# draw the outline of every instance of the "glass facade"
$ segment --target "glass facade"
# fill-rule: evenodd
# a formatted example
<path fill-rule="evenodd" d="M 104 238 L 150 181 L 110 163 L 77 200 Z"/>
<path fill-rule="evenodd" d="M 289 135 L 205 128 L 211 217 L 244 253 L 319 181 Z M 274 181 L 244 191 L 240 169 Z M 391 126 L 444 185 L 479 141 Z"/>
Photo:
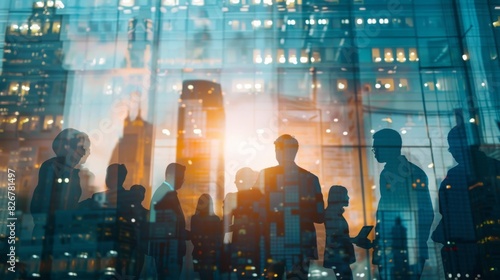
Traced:
<path fill-rule="evenodd" d="M 388 127 L 400 133 L 402 140 L 402 155 L 426 173 L 434 217 L 428 241 L 428 256 L 422 271 L 422 279 L 455 279 L 442 262 L 442 245 L 432 240 L 431 235 L 441 221 L 440 188 L 448 173 L 457 163 L 449 150 L 448 134 L 457 124 L 467 128 L 463 137 L 491 158 L 499 159 L 500 131 L 500 1 L 490 0 L 317 0 L 83 0 L 39 1 L 9 0 L 0 2 L 0 45 L 2 52 L 0 83 L 0 213 L 2 260 L 10 251 L 8 217 L 16 217 L 16 273 L 9 271 L 9 256 L 0 266 L 6 275 L 15 274 L 17 278 L 40 277 L 40 253 L 43 236 L 32 235 L 33 219 L 29 208 L 43 162 L 53 157 L 52 142 L 62 129 L 73 128 L 88 134 L 91 152 L 78 174 L 82 190 L 80 202 L 106 189 L 106 169 L 110 163 L 124 163 L 128 168 L 125 190 L 137 183 L 145 187 L 144 208 L 149 209 L 152 197 L 165 180 L 165 167 L 176 161 L 186 166 L 186 181 L 178 192 L 188 230 L 200 195 L 208 192 L 214 201 L 215 214 L 222 218 L 225 195 L 236 192 L 235 176 L 240 168 L 249 167 L 257 171 L 276 164 L 274 140 L 282 134 L 292 134 L 299 143 L 296 164 L 318 176 L 325 204 L 331 185 L 343 185 L 348 190 L 350 202 L 343 215 L 353 238 L 364 225 L 376 225 L 385 164 L 377 162 L 372 151 L 374 133 Z M 97 216 L 83 212 L 56 216 L 56 225 L 65 224 L 53 236 L 67 235 L 68 240 L 54 243 L 51 269 L 53 278 L 93 279 L 119 269 L 112 263 L 117 250 L 112 239 L 99 239 L 91 229 L 104 232 L 115 217 L 111 212 L 100 212 Z M 381 275 L 373 261 L 372 251 L 355 246 L 356 261 L 350 265 L 355 279 L 395 279 Z M 316 224 L 319 259 L 311 262 L 308 273 L 310 278 L 333 279 L 334 271 L 323 267 L 323 254 L 326 237 L 324 224 Z M 198 279 L 200 273 L 193 267 L 190 240 L 180 279 Z M 483 271 L 500 271 L 500 255 L 481 251 Z M 500 234 L 475 233 L 481 248 L 500 246 Z M 11 195 L 9 181 L 11 170 L 15 170 L 15 214 L 7 208 Z M 93 220 L 86 233 L 74 229 L 85 216 Z M 486 219 L 474 217 L 475 228 L 489 222 L 499 225 L 500 217 Z M 408 247 L 416 238 L 418 230 L 406 225 Z M 471 195 L 473 210 L 482 204 L 481 195 Z M 398 256 L 413 264 L 417 262 L 411 254 Z M 491 184 L 498 190 L 500 174 L 496 173 Z M 221 276 L 236 280 L 236 273 L 224 271 Z M 493 191 L 493 203 L 500 202 L 500 191 Z M 284 220 L 293 221 L 295 216 L 287 212 Z M 375 239 L 375 229 L 368 238 Z"/>

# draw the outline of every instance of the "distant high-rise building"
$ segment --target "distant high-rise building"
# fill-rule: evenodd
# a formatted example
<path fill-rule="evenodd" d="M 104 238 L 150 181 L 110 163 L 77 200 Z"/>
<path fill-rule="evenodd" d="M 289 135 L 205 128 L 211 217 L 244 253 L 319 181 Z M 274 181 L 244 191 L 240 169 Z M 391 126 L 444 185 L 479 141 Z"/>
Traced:
<path fill-rule="evenodd" d="M 216 212 L 222 211 L 222 201 L 224 197 L 224 154 L 225 118 L 222 94 L 220 84 L 201 80 L 188 80 L 183 82 L 183 88 L 179 103 L 178 120 L 177 148 L 176 161 L 186 166 L 185 183 L 180 198 L 186 216 L 193 216 L 195 203 L 201 194 L 208 193 L 214 198 Z"/>
<path fill-rule="evenodd" d="M 124 121 L 123 130 L 123 135 L 114 150 L 109 164 L 116 163 L 125 164 L 128 172 L 124 185 L 127 190 L 131 186 L 137 184 L 143 185 L 146 189 L 146 196 L 147 200 L 143 202 L 145 205 L 149 205 L 149 199 L 151 190 L 150 181 L 152 149 L 152 139 L 151 139 L 153 128 L 152 124 L 142 119 L 140 109 L 135 119 L 130 121 L 130 116 L 127 116 Z"/>
<path fill-rule="evenodd" d="M 4 159 L 0 164 L 0 173 L 7 172 L 7 167 L 16 170 L 16 209 L 24 212 L 28 211 L 29 200 L 37 181 L 38 169 L 43 161 L 53 156 L 51 145 L 54 138 L 60 132 L 64 121 L 63 117 L 67 78 L 68 73 L 63 66 L 64 55 L 63 50 L 63 42 L 60 34 L 64 18 L 56 12 L 61 5 L 60 1 L 38 1 L 33 4 L 31 11 L 24 13 L 13 13 L 8 17 L 3 52 L 3 62 L 0 80 L 0 157 Z M 7 227 L 1 226 L 0 235 Z M 5 180 L 0 185 L 4 187 Z M 1 213 L 7 208 L 2 208 Z M 6 221 L 2 220 L 0 224 Z"/>

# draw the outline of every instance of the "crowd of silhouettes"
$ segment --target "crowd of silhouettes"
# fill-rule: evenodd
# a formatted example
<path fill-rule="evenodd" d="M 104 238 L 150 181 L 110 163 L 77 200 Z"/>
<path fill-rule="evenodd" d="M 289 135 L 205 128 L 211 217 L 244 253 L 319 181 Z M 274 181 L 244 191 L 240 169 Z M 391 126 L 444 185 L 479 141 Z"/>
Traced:
<path fill-rule="evenodd" d="M 264 169 L 259 173 L 246 166 L 237 171 L 234 182 L 239 192 L 226 194 L 222 219 L 215 214 L 213 199 L 209 194 L 201 194 L 196 205 L 196 212 L 190 219 L 190 230 L 186 229 L 186 219 L 177 192 L 184 185 L 186 166 L 171 162 L 166 168 L 164 181 L 153 194 L 149 210 L 142 206 L 146 191 L 143 185 L 133 185 L 127 190 L 124 184 L 127 174 L 127 166 L 117 163 L 109 165 L 106 171 L 106 190 L 80 202 L 82 192 L 78 167 L 88 158 L 90 143 L 87 134 L 74 129 L 65 129 L 54 139 L 53 148 L 56 155 L 42 164 L 31 204 L 34 221 L 33 235 L 44 235 L 40 271 L 43 279 L 51 279 L 52 258 L 57 211 L 64 210 L 98 211 L 104 209 L 115 209 L 113 233 L 117 238 L 115 268 L 139 279 L 149 267 L 143 267 L 148 256 L 153 259 L 158 279 L 181 279 L 187 249 L 186 242 L 193 244 L 192 258 L 193 266 L 200 279 L 220 279 L 222 272 L 236 273 L 238 279 L 309 279 L 311 262 L 320 258 L 318 250 L 315 224 L 324 224 L 326 235 L 323 256 L 323 267 L 333 270 L 336 279 L 354 279 L 350 265 L 356 262 L 354 244 L 365 249 L 373 248 L 372 263 L 378 267 L 378 279 L 421 279 L 428 256 L 428 243 L 434 216 L 429 190 L 429 181 L 425 172 L 402 155 L 402 137 L 396 130 L 382 129 L 373 135 L 373 150 L 376 161 L 384 164 L 379 183 L 380 198 L 375 216 L 375 238 L 371 242 L 367 237 L 369 231 L 354 237 L 350 236 L 348 223 L 343 214 L 350 201 L 346 187 L 335 185 L 329 188 L 326 209 L 318 177 L 294 163 L 300 143 L 288 134 L 281 135 L 274 143 L 278 165 Z M 452 277 L 458 275 L 496 279 L 498 272 L 487 268 L 498 266 L 499 252 L 480 243 L 488 238 L 500 238 L 498 223 L 492 224 L 487 222 L 500 219 L 499 198 L 500 163 L 479 151 L 478 145 L 470 145 L 464 126 L 456 126 L 448 135 L 449 150 L 459 165 L 450 169 L 439 189 L 439 212 L 442 217 L 432 236 L 433 241 L 443 244 L 441 254 L 445 275 Z M 119 244 L 126 237 L 127 245 Z"/>

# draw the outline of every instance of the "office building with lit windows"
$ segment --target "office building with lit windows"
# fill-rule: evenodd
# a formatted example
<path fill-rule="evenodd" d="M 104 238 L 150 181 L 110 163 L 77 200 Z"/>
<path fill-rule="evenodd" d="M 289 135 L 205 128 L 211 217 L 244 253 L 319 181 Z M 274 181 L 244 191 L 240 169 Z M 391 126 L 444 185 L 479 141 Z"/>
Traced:
<path fill-rule="evenodd" d="M 490 157 L 500 159 L 500 64 L 500 0 L 386 0 L 156 0 L 91 0 L 27 1 L 11 0 L 0 3 L 1 44 L 3 55 L 0 82 L 0 179 L 11 165 L 19 169 L 19 196 L 30 198 L 40 163 L 51 157 L 50 143 L 61 128 L 72 127 L 88 133 L 92 143 L 91 154 L 84 166 L 93 173 L 88 184 L 98 190 L 104 188 L 105 169 L 111 159 L 128 158 L 127 170 L 134 170 L 135 178 L 148 178 L 147 188 L 152 194 L 163 181 L 166 165 L 178 159 L 180 133 L 188 135 L 193 144 L 197 137 L 215 155 L 223 142 L 223 156 L 205 160 L 209 166 L 223 166 L 207 184 L 223 184 L 224 193 L 237 191 L 233 181 L 237 170 L 245 166 L 259 170 L 276 164 L 273 141 L 284 132 L 293 135 L 300 142 L 296 164 L 318 175 L 325 198 L 331 185 L 344 185 L 349 191 L 350 205 L 344 214 L 353 235 L 364 225 L 373 225 L 380 195 L 378 183 L 383 166 L 374 159 L 371 149 L 373 133 L 385 127 L 400 131 L 403 141 L 402 154 L 427 173 L 435 217 L 433 228 L 439 223 L 438 187 L 456 162 L 448 151 L 447 135 L 451 128 L 462 123 L 475 124 L 474 131 L 467 131 L 468 138 Z M 179 114 L 183 99 L 183 81 L 202 80 L 221 86 L 223 120 L 212 127 L 222 139 L 210 142 L 207 135 L 186 116 L 183 127 L 179 127 Z M 131 155 L 118 155 L 115 146 L 127 147 L 127 126 L 139 120 L 152 127 L 136 134 L 151 142 L 140 158 L 146 168 L 132 165 Z M 429 239 L 429 256 L 421 276 L 426 279 L 444 279 L 440 245 Z M 371 252 L 357 248 L 357 262 L 351 265 L 356 278 L 377 279 L 377 269 L 371 263 Z M 311 278 L 332 277 L 333 271 L 322 268 L 321 257 L 310 270 Z M 198 196 L 183 201 L 187 220 L 193 214 Z M 498 236 L 481 232 L 485 246 L 498 246 Z M 198 126 L 210 119 L 202 109 L 194 120 Z M 318 245 L 322 256 L 325 236 L 318 224 Z M 183 273 L 189 280 L 197 275 L 188 264 Z M 500 263 L 492 257 L 487 265 L 500 270 Z M 221 206 L 221 195 L 217 192 L 215 205 Z M 486 221 L 479 216 L 477 226 Z M 291 235 L 278 242 L 294 239 Z"/>

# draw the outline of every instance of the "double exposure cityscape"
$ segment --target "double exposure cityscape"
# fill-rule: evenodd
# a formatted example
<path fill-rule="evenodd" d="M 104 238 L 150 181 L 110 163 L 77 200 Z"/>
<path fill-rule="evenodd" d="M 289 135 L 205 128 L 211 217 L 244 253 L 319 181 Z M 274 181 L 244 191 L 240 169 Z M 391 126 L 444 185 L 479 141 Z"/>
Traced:
<path fill-rule="evenodd" d="M 0 6 L 0 279 L 383 279 L 500 279 L 500 0 L 2 0 Z"/>

